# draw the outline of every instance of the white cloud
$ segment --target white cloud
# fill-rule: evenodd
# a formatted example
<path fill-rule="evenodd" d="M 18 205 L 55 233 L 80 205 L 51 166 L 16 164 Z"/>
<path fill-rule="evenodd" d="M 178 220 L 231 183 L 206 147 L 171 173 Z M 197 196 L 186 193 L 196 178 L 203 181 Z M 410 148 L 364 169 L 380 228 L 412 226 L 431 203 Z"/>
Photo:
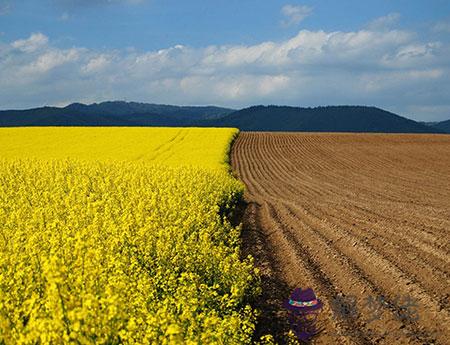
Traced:
<path fill-rule="evenodd" d="M 108 54 L 101 54 L 93 57 L 84 65 L 82 66 L 81 67 L 82 72 L 86 74 L 98 73 L 104 71 L 107 67 L 111 65 L 112 63 L 113 56 Z"/>
<path fill-rule="evenodd" d="M 390 28 L 399 21 L 400 17 L 401 17 L 399 13 L 390 13 L 385 16 L 380 17 L 375 19 L 368 24 L 367 28 L 371 30 L 385 30 Z"/>
<path fill-rule="evenodd" d="M 284 6 L 283 6 L 281 10 L 282 15 L 286 17 L 285 18 L 282 22 L 283 27 L 284 26 L 289 26 L 296 25 L 303 21 L 307 16 L 311 15 L 313 10 L 311 7 L 304 5 L 292 5 L 288 4 Z"/>
<path fill-rule="evenodd" d="M 237 107 L 260 103 L 288 104 L 309 106 L 331 104 L 371 104 L 393 109 L 411 117 L 417 114 L 407 112 L 432 104 L 440 105 L 442 110 L 450 106 L 450 48 L 447 44 L 418 40 L 416 33 L 398 30 L 365 30 L 350 32 L 337 31 L 333 32 L 303 30 L 288 40 L 277 42 L 262 42 L 256 45 L 214 46 L 200 48 L 178 45 L 156 51 L 139 52 L 135 50 L 111 51 L 100 51 L 77 47 L 66 49 L 58 48 L 42 33 L 34 33 L 29 38 L 7 43 L 0 43 L 0 104 L 5 108 L 35 106 L 45 104 L 59 104 L 71 101 L 93 102 L 108 99 L 123 99 L 180 104 L 215 104 Z M 443 118 L 450 115 L 442 113 Z"/>
<path fill-rule="evenodd" d="M 48 37 L 44 35 L 41 33 L 33 33 L 28 39 L 24 39 L 15 41 L 11 44 L 12 47 L 28 53 L 33 52 L 37 50 L 46 46 L 48 42 Z"/>
<path fill-rule="evenodd" d="M 78 60 L 80 56 L 80 51 L 76 49 L 69 49 L 67 50 L 51 50 L 47 51 L 28 64 L 25 65 L 20 68 L 20 72 L 26 76 L 30 75 L 31 76 L 35 75 L 39 76 L 41 74 L 46 73 L 59 66 L 69 63 L 74 62 Z"/>
<path fill-rule="evenodd" d="M 224 75 L 219 77 L 211 76 L 187 76 L 179 81 L 179 86 L 183 92 L 193 98 L 200 99 L 206 94 L 209 94 L 216 99 L 223 98 L 227 99 L 232 102 L 246 102 L 247 99 L 252 98 L 264 97 L 287 90 L 290 84 L 290 78 L 285 75 L 266 75 L 240 74 L 238 75 L 232 75 L 228 76 Z M 175 83 L 169 86 L 177 85 L 177 80 Z"/>

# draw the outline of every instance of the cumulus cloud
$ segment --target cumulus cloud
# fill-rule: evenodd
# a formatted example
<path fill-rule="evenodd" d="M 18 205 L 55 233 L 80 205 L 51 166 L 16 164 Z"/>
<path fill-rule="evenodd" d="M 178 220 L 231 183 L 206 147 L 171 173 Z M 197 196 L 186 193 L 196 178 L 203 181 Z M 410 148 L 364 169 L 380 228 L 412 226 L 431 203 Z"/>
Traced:
<path fill-rule="evenodd" d="M 11 44 L 12 47 L 21 50 L 21 51 L 30 53 L 35 51 L 46 46 L 48 42 L 48 37 L 44 35 L 41 33 L 33 33 L 29 38 L 15 41 Z"/>
<path fill-rule="evenodd" d="M 284 6 L 283 6 L 281 10 L 282 15 L 286 18 L 282 21 L 282 26 L 291 26 L 299 24 L 301 22 L 307 17 L 312 14 L 313 9 L 311 7 L 304 5 L 292 5 L 288 4 Z"/>
<path fill-rule="evenodd" d="M 214 104 L 236 107 L 259 103 L 291 104 L 309 106 L 331 104 L 372 104 L 396 111 L 406 116 L 431 120 L 450 117 L 444 110 L 450 108 L 450 47 L 440 42 L 420 41 L 415 33 L 401 30 L 364 30 L 349 32 L 334 32 L 301 30 L 298 34 L 284 41 L 268 42 L 252 45 L 211 46 L 200 48 L 178 45 L 156 51 L 139 52 L 134 50 L 100 51 L 78 47 L 67 49 L 58 48 L 43 33 L 35 33 L 27 38 L 7 43 L 0 43 L 0 90 L 0 102 L 3 108 L 24 107 L 77 101 L 94 102 L 109 99 L 124 99 L 181 104 Z M 439 106 L 434 112 L 424 113 L 433 105 Z"/>

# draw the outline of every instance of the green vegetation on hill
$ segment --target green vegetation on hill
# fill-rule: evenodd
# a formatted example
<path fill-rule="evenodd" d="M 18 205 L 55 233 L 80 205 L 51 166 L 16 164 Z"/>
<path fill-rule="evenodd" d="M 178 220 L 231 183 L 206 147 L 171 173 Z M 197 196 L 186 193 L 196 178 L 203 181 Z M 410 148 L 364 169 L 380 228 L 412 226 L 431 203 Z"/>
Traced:
<path fill-rule="evenodd" d="M 211 106 L 200 107 L 163 105 L 129 102 L 104 102 L 87 105 L 75 103 L 63 108 L 47 107 L 25 110 L 0 111 L 0 127 L 23 126 L 132 126 L 155 127 L 231 127 L 238 128 L 243 131 L 308 131 L 331 132 L 374 132 L 397 133 L 441 133 L 450 132 L 449 125 L 444 122 L 435 124 L 420 123 L 375 107 L 359 106 L 333 106 L 310 108 L 279 106 L 254 106 L 237 111 L 230 109 Z"/>
<path fill-rule="evenodd" d="M 428 125 L 439 130 L 450 134 L 450 120 L 446 120 L 446 121 L 437 122 L 433 123 L 429 123 Z"/>
<path fill-rule="evenodd" d="M 89 105 L 78 103 L 74 103 L 62 108 L 56 107 L 45 107 L 23 110 L 10 110 L 0 111 L 0 126 L 8 127 L 19 126 L 169 126 L 173 127 L 182 126 L 189 126 L 195 121 L 201 121 L 209 119 L 213 119 L 227 115 L 235 110 L 211 106 L 204 106 L 200 107 L 192 106 L 178 106 L 116 101 L 118 102 L 110 102 L 96 103 Z"/>
<path fill-rule="evenodd" d="M 255 106 L 238 111 L 219 119 L 209 122 L 211 126 L 236 127 L 244 131 L 300 131 L 323 132 L 373 132 L 396 133 L 439 133 L 439 130 L 375 107 L 357 106 L 332 106 L 312 108 L 305 108 L 282 106 Z"/>

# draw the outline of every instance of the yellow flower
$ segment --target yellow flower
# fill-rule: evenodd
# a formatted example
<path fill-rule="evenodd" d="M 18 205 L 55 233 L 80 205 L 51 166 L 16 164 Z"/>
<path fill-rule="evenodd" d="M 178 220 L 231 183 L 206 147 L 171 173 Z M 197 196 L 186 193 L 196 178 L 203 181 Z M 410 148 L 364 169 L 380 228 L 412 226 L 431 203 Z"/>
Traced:
<path fill-rule="evenodd" d="M 227 155 L 230 143 L 237 131 L 233 129 L 211 129 L 29 128 L 25 129 L 0 129 L 0 292 L 0 344 L 147 344 L 250 343 L 255 314 L 242 303 L 244 293 L 257 290 L 254 270 L 250 259 L 239 260 L 239 230 L 229 223 L 227 216 L 243 192 L 243 185 L 229 174 Z"/>

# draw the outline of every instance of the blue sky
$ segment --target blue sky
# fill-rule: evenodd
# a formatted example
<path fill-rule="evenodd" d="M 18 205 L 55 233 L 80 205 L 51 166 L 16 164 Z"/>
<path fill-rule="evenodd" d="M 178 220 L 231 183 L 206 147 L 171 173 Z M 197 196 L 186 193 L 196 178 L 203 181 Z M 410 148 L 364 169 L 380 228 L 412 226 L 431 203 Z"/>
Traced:
<path fill-rule="evenodd" d="M 242 107 L 253 104 L 284 104 L 306 106 L 333 104 L 365 104 L 379 106 L 411 118 L 423 120 L 440 120 L 450 118 L 450 1 L 439 0 L 419 1 L 254 1 L 94 0 L 0 0 L 0 109 L 51 105 L 64 105 L 73 101 L 92 102 L 113 99 L 179 104 L 215 104 L 233 107 Z"/>

